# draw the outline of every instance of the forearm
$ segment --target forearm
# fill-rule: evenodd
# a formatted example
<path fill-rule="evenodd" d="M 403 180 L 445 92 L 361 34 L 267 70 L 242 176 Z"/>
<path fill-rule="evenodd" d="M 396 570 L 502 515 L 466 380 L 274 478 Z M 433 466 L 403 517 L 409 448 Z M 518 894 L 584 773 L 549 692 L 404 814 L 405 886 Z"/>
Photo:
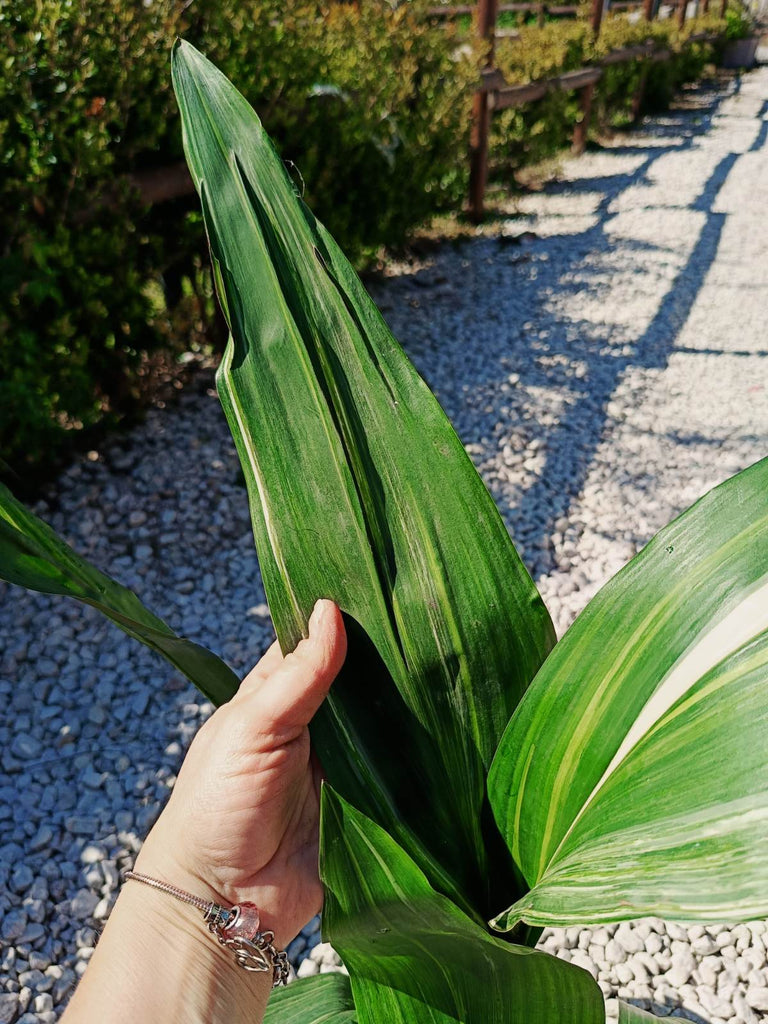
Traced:
<path fill-rule="evenodd" d="M 215 1024 L 220 1021 L 230 1024 L 257 1024 L 262 1018 L 271 988 L 271 974 L 249 973 L 236 965 L 232 953 L 220 946 L 204 925 L 202 914 L 193 907 L 183 905 L 167 895 L 130 881 L 124 886 L 84 976 L 64 1016 L 64 1024 L 136 1024 Z"/>

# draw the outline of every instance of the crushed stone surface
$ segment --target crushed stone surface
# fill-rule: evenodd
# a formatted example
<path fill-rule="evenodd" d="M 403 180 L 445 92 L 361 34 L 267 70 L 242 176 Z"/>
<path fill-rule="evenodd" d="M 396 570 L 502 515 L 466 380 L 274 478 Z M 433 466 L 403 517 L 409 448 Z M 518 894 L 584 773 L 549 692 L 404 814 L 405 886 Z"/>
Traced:
<path fill-rule="evenodd" d="M 768 426 L 766 323 L 768 319 L 768 67 L 727 83 L 689 90 L 674 109 L 563 167 L 557 182 L 518 201 L 517 215 L 500 224 L 497 236 L 444 245 L 418 265 L 396 265 L 370 288 L 401 341 L 438 395 L 497 502 L 561 634 L 600 587 L 666 523 L 714 485 L 767 454 Z M 118 892 L 119 880 L 163 806 L 190 740 L 212 709 L 188 684 L 88 608 L 0 585 L 0 1024 L 56 1021 L 84 969 Z M 253 548 L 245 494 L 232 442 L 209 381 L 173 408 L 153 411 L 139 430 L 70 468 L 36 509 L 84 555 L 128 586 L 178 631 L 210 647 L 244 673 L 271 642 L 272 630 Z M 546 931 L 541 947 L 592 972 L 606 995 L 609 1016 L 617 1014 L 617 996 L 665 1015 L 711 1024 L 749 1024 L 768 1019 L 768 930 L 764 922 L 694 928 L 651 919 L 617 925 Z M 288 952 L 300 976 L 342 968 L 314 919 L 291 945 Z"/>

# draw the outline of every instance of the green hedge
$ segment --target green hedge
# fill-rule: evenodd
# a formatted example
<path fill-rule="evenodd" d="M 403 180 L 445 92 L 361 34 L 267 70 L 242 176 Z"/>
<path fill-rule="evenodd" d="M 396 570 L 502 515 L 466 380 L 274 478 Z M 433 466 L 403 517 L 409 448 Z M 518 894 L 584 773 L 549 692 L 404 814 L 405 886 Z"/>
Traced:
<path fill-rule="evenodd" d="M 191 195 L 145 209 L 130 184 L 131 177 L 182 160 L 180 132 L 169 80 L 169 50 L 180 33 L 208 54 L 251 100 L 285 158 L 294 164 L 297 187 L 349 253 L 363 263 L 380 246 L 400 243 L 412 227 L 440 211 L 459 208 L 467 191 L 469 115 L 482 54 L 464 30 L 423 17 L 433 0 L 365 0 L 361 5 L 303 0 L 261 0 L 251 5 L 229 0 L 101 0 L 96 9 L 88 0 L 0 0 L 0 289 L 0 457 L 19 473 L 50 462 L 91 428 L 118 421 L 142 406 L 153 367 L 215 337 L 215 313 L 196 198 Z M 565 146 L 577 114 L 575 96 L 556 93 L 539 103 L 494 117 L 493 152 L 497 164 L 511 168 L 540 158 Z M 498 44 L 498 60 L 510 81 L 525 81 L 575 67 L 597 55 L 584 21 L 522 27 L 522 42 Z M 617 116 L 632 94 L 635 68 L 607 74 L 597 94 L 601 119 Z M 702 57 L 680 57 L 673 67 L 655 65 L 651 91 L 663 92 L 700 71 Z M 636 38 L 625 19 L 609 19 L 600 45 Z M 666 38 L 673 28 L 653 25 L 652 31 Z"/>
<path fill-rule="evenodd" d="M 169 54 L 174 36 L 182 34 L 214 59 L 252 101 L 286 159 L 294 162 L 306 184 L 306 198 L 349 252 L 361 260 L 381 245 L 400 242 L 410 227 L 437 211 L 455 207 L 465 193 L 471 86 L 477 74 L 472 48 L 460 48 L 456 35 L 418 16 L 426 0 L 393 10 L 388 4 L 326 5 L 299 0 L 260 3 L 102 0 L 96 9 L 88 0 L 0 0 L 0 238 L 0 456 L 18 471 L 55 457 L 76 431 L 126 415 L 142 401 L 142 382 L 155 353 L 173 342 L 183 349 L 208 326 L 213 306 L 202 274 L 204 242 L 195 196 L 143 210 L 125 178 L 182 159 L 179 124 L 170 89 Z"/>
<path fill-rule="evenodd" d="M 700 32 L 723 32 L 725 22 L 713 16 L 691 19 L 680 29 L 673 19 L 650 22 L 609 15 L 604 18 L 598 40 L 594 41 L 587 21 L 551 22 L 541 27 L 526 25 L 520 28 L 520 39 L 500 42 L 497 48 L 497 63 L 510 83 L 522 83 L 553 76 L 598 61 L 609 52 L 652 40 L 659 48 L 672 50 L 672 60 L 648 64 L 645 92 L 645 109 L 658 109 L 668 104 L 677 88 L 700 77 L 715 52 L 710 44 L 687 44 L 688 36 Z M 554 92 L 539 101 L 502 112 L 494 118 L 492 133 L 492 158 L 496 176 L 505 178 L 525 164 L 536 163 L 554 155 L 567 146 L 580 111 L 577 93 Z M 627 122 L 631 114 L 633 98 L 639 85 L 643 62 L 632 61 L 625 64 L 608 66 L 596 87 L 591 122 L 593 132 Z"/>

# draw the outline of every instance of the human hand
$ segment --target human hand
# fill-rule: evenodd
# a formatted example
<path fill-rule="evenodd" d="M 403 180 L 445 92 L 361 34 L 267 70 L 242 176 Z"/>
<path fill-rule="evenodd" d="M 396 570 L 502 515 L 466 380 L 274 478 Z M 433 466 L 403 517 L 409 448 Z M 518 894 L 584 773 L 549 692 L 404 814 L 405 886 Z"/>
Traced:
<path fill-rule="evenodd" d="M 135 870 L 226 905 L 250 900 L 259 908 L 262 930 L 273 930 L 279 949 L 284 947 L 322 906 L 322 889 L 318 874 L 320 766 L 310 748 L 308 726 L 343 663 L 346 653 L 346 638 L 341 613 L 331 601 L 318 601 L 309 621 L 309 636 L 284 658 L 276 642 L 244 680 L 237 694 L 205 723 L 190 746 L 168 804 L 149 835 L 136 862 Z"/>

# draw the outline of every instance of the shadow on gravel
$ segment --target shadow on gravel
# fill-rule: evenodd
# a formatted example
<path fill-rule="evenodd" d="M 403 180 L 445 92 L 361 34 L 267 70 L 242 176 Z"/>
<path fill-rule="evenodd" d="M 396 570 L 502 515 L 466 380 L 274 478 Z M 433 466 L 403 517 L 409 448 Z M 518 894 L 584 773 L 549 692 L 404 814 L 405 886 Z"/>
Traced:
<path fill-rule="evenodd" d="M 768 138 L 768 100 L 766 100 L 758 116 L 762 123 L 758 135 L 750 148 L 750 152 L 755 152 L 761 150 L 765 145 Z"/>
<path fill-rule="evenodd" d="M 649 1008 L 649 1012 L 660 1018 L 666 1019 L 671 1021 L 684 1020 L 698 1024 L 710 1024 L 710 1022 L 692 1011 L 678 1007 L 672 1007 L 667 1004 L 663 1005 L 653 1003 Z M 643 1002 L 629 999 L 628 1003 L 644 1008 L 648 1004 Z"/>
<path fill-rule="evenodd" d="M 676 340 L 690 313 L 716 254 L 726 215 L 712 212 L 712 205 L 738 154 L 729 154 L 720 161 L 697 200 L 689 208 L 707 215 L 700 235 L 685 264 L 671 283 L 654 316 L 643 333 L 631 342 L 629 355 L 606 350 L 579 353 L 591 363 L 582 388 L 582 400 L 574 403 L 547 437 L 547 461 L 535 483 L 525 493 L 522 504 L 532 509 L 547 508 L 552 510 L 541 531 L 523 538 L 526 548 L 541 549 L 550 533 L 556 520 L 567 514 L 571 502 L 582 490 L 594 454 L 602 439 L 607 407 L 621 377 L 630 366 L 661 369 L 666 365 Z M 590 249 L 601 244 L 596 237 L 602 233 L 609 205 L 614 196 L 609 192 L 601 204 L 599 223 L 588 234 Z M 646 176 L 649 167 L 665 150 L 655 150 L 643 167 L 642 176 Z M 553 567 L 548 562 L 536 568 L 547 573 Z M 583 404 L 588 395 L 589 415 L 585 415 Z M 632 175 L 626 185 L 636 184 L 638 175 Z M 594 325 L 585 324 L 585 329 L 594 331 Z M 569 344 L 567 351 L 572 356 L 574 351 Z"/>
<path fill-rule="evenodd" d="M 668 265 L 675 257 L 656 236 L 614 239 L 605 227 L 628 210 L 618 202 L 628 190 L 653 184 L 650 171 L 661 158 L 690 150 L 709 131 L 723 101 L 738 92 L 739 82 L 725 94 L 691 89 L 684 107 L 650 123 L 649 145 L 642 145 L 643 129 L 630 136 L 639 143 L 609 149 L 610 156 L 627 157 L 625 172 L 552 184 L 546 194 L 565 197 L 563 233 L 535 239 L 530 245 L 513 247 L 507 240 L 476 239 L 461 246 L 466 272 L 460 294 L 454 300 L 458 330 L 447 337 L 427 337 L 427 351 L 421 350 L 409 327 L 393 324 L 426 378 L 437 387 L 438 395 L 464 441 L 480 441 L 472 453 L 479 468 L 499 454 L 506 441 L 530 437 L 533 451 L 512 452 L 507 464 L 531 467 L 518 488 L 490 475 L 490 486 L 534 577 L 553 571 L 553 556 L 547 540 L 583 487 L 605 429 L 609 402 L 628 368 L 664 369 L 700 292 L 718 250 L 726 215 L 712 211 L 716 197 L 742 150 L 724 153 L 693 202 L 664 194 L 663 207 L 650 210 L 658 216 L 697 215 L 698 237 L 665 289 L 654 315 L 639 334 L 634 323 L 571 319 L 560 311 L 585 301 L 619 307 L 623 299 L 611 295 L 616 275 L 626 277 L 638 257 Z M 505 379 L 528 392 L 561 390 L 563 407 L 527 428 L 525 411 L 515 424 L 517 399 L 510 394 L 508 409 L 499 400 L 498 390 Z M 420 286 L 426 308 L 430 300 L 421 277 L 441 283 L 435 267 L 414 273 L 409 282 Z M 587 210 L 591 196 L 598 202 L 581 220 L 571 212 L 581 198 Z M 472 322 L 483 324 L 482 340 L 472 335 Z M 465 355 L 468 344 L 479 350 L 472 361 Z M 521 325 L 513 321 L 519 309 Z"/>

